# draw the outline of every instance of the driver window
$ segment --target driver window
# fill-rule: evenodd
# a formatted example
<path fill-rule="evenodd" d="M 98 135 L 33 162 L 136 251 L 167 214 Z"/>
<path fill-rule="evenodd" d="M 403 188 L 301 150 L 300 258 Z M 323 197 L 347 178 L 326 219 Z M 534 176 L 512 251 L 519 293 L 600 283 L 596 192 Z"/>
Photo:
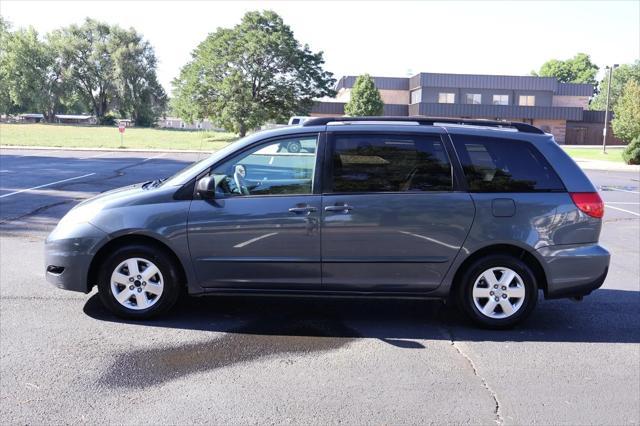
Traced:
<path fill-rule="evenodd" d="M 218 166 L 212 171 L 212 175 L 216 175 L 220 177 L 216 190 L 217 194 L 223 197 L 255 195 L 288 195 L 311 194 L 312 190 L 316 159 L 317 135 L 306 135 L 293 138 L 282 139 L 258 146 L 251 151 L 235 157 Z"/>

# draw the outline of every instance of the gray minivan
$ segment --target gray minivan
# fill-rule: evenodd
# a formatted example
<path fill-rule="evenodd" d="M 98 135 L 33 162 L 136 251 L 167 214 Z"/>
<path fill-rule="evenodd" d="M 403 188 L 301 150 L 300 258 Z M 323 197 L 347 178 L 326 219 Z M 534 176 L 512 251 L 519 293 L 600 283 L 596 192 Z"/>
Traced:
<path fill-rule="evenodd" d="M 524 123 L 415 117 L 313 118 L 302 125 L 252 134 L 164 180 L 151 181 L 103 193 L 74 207 L 60 222 L 46 240 L 46 277 L 60 288 L 88 293 L 97 284 L 102 302 L 118 316 L 142 320 L 169 311 L 185 287 L 192 295 L 221 294 L 269 294 L 428 298 L 451 298 L 472 320 L 487 327 L 508 327 L 526 318 L 534 308 L 541 290 L 546 298 L 570 297 L 579 299 L 601 286 L 608 272 L 610 254 L 598 244 L 604 206 L 593 184 L 548 133 Z M 296 152 L 280 149 L 292 142 L 313 148 Z"/>

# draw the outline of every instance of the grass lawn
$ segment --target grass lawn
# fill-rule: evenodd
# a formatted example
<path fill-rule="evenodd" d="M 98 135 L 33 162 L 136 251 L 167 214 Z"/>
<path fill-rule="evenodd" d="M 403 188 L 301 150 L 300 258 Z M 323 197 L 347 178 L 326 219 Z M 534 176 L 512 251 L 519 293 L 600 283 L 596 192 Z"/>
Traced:
<path fill-rule="evenodd" d="M 78 126 L 47 124 L 0 124 L 0 145 L 100 148 L 120 148 L 120 134 L 117 127 L 111 126 Z M 237 135 L 231 133 L 208 131 L 194 131 L 142 128 L 127 128 L 124 135 L 124 148 L 173 149 L 183 149 L 212 151 L 217 150 L 237 139 Z"/>
<path fill-rule="evenodd" d="M 624 163 L 622 156 L 623 148 L 607 148 L 607 153 L 604 154 L 601 147 L 597 148 L 579 148 L 563 147 L 565 150 L 572 158 L 577 159 L 593 160 L 610 161 Z"/>

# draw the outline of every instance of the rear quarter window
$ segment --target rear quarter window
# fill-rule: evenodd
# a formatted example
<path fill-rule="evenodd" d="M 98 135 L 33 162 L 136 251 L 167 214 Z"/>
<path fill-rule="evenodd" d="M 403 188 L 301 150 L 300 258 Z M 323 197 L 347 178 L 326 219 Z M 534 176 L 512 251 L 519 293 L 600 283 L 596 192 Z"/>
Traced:
<path fill-rule="evenodd" d="M 483 137 L 464 135 L 452 135 L 453 143 L 461 162 L 470 192 L 560 192 L 565 190 L 561 181 L 554 170 L 538 150 L 531 144 L 522 140 Z"/>

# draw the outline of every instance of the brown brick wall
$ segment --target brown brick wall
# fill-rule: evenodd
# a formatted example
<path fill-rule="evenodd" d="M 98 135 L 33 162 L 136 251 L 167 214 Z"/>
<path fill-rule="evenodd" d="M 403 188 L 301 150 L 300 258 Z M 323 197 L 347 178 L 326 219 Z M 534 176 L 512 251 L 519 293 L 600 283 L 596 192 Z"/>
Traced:
<path fill-rule="evenodd" d="M 554 136 L 555 141 L 560 144 L 565 144 L 566 128 L 566 120 L 533 120 L 533 125 L 540 128 L 544 131 L 550 133 Z"/>
<path fill-rule="evenodd" d="M 315 113 L 313 112 L 309 114 L 309 116 L 314 117 L 334 117 L 337 115 L 335 114 L 329 114 Z"/>
<path fill-rule="evenodd" d="M 560 96 L 554 95 L 552 101 L 552 106 L 557 107 L 580 107 L 584 109 L 588 108 L 589 97 L 583 96 Z"/>

